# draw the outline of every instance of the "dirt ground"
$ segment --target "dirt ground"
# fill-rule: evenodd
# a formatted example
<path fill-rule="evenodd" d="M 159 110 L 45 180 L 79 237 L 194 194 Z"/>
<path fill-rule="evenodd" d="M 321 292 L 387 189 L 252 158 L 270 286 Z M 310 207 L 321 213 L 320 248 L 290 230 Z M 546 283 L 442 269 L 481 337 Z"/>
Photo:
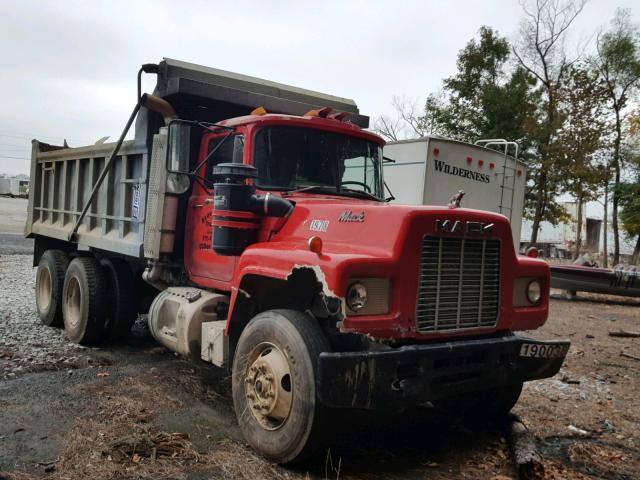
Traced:
<path fill-rule="evenodd" d="M 142 321 L 137 324 L 134 335 L 123 344 L 84 349 L 68 342 L 61 331 L 38 324 L 33 296 L 34 274 L 28 255 L 16 255 L 0 243 L 0 478 L 28 479 L 135 478 L 238 479 L 482 479 L 503 480 L 515 478 L 507 443 L 497 425 L 442 425 L 415 421 L 411 418 L 396 419 L 342 414 L 337 420 L 333 447 L 300 466 L 285 468 L 266 462 L 246 447 L 237 429 L 230 396 L 229 380 L 225 372 L 206 365 L 189 363 L 153 343 Z M 640 338 L 613 338 L 608 333 L 615 330 L 640 331 L 640 302 L 582 295 L 576 300 L 552 299 L 550 321 L 541 329 L 528 335 L 550 339 L 569 338 L 573 343 L 564 366 L 555 378 L 527 384 L 514 411 L 535 434 L 544 461 L 547 479 L 640 479 L 640 361 L 620 354 L 640 358 Z"/>

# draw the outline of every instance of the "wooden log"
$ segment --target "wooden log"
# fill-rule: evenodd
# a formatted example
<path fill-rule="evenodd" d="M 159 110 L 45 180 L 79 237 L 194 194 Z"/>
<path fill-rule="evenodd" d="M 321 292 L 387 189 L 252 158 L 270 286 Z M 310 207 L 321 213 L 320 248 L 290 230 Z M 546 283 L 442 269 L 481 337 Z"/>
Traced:
<path fill-rule="evenodd" d="M 518 474 L 518 478 L 522 480 L 540 480 L 544 479 L 545 471 L 542 458 L 537 450 L 536 442 L 533 435 L 520 420 L 516 415 L 510 415 L 507 429 L 507 438 L 509 442 L 513 461 Z"/>
<path fill-rule="evenodd" d="M 609 331 L 609 336 L 613 337 L 632 338 L 639 338 L 640 336 L 640 332 L 628 331 L 620 330 L 618 331 Z"/>
<path fill-rule="evenodd" d="M 640 361 L 640 357 L 624 352 L 621 352 L 620 355 L 624 357 Z"/>

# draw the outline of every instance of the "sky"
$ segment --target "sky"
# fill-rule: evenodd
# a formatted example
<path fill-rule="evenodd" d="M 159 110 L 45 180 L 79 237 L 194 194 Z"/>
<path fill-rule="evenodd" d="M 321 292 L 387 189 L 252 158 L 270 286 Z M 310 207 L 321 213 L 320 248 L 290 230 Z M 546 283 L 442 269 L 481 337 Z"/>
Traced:
<path fill-rule="evenodd" d="M 354 99 L 363 114 L 374 116 L 393 112 L 390 102 L 393 95 L 404 95 L 419 102 L 440 87 L 442 79 L 455 73 L 457 53 L 485 24 L 514 39 L 523 10 L 516 0 L 436 1 L 245 1 L 70 1 L 0 0 L 0 106 L 0 173 L 28 173 L 31 138 L 58 144 L 65 138 L 71 147 L 91 144 L 105 135 L 117 139 L 134 105 L 136 94 L 136 74 L 140 65 L 170 57 Z M 633 0 L 591 0 L 573 26 L 569 46 L 587 45 L 595 32 L 609 21 L 617 7 L 632 8 L 633 21 L 639 22 L 640 7 L 633 9 Z M 153 90 L 153 81 L 144 84 L 146 91 Z"/>

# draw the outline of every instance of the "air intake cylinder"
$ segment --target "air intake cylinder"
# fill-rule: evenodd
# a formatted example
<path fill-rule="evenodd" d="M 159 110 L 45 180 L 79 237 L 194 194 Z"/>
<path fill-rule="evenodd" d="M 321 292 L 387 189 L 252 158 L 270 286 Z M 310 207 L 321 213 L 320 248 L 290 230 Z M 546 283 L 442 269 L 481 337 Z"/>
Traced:
<path fill-rule="evenodd" d="M 263 216 L 286 217 L 293 211 L 293 204 L 287 200 L 271 194 L 261 195 L 255 195 L 255 186 L 246 181 L 257 177 L 257 170 L 251 165 L 231 163 L 224 163 L 213 167 L 214 180 L 213 241 L 212 247 L 217 254 L 229 256 L 236 256 L 241 254 L 245 248 L 256 241 Z"/>

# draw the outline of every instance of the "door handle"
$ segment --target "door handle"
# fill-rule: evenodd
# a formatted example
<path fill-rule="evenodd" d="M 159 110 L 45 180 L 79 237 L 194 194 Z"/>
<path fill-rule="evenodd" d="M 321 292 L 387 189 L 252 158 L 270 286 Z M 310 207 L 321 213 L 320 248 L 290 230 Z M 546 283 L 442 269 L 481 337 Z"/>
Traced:
<path fill-rule="evenodd" d="M 194 204 L 193 203 L 192 208 L 200 208 L 206 205 L 210 205 L 213 204 L 213 200 L 212 198 L 209 198 L 205 199 L 203 204 Z"/>

